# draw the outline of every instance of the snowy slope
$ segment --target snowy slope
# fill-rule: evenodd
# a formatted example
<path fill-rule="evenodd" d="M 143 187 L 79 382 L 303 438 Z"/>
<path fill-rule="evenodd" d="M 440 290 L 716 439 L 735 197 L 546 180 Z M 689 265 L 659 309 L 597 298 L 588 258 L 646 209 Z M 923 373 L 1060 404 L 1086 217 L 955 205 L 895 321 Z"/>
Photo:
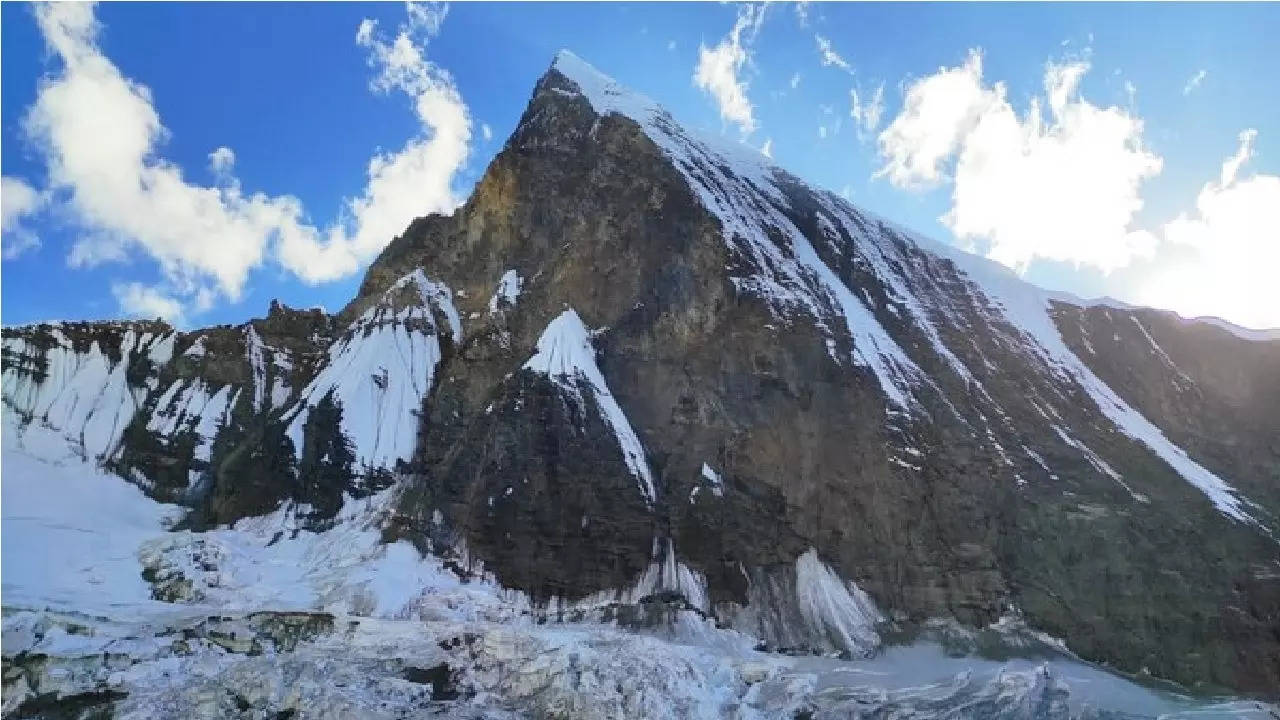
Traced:
<path fill-rule="evenodd" d="M 120 330 L 120 359 L 114 359 L 95 338 L 84 347 L 77 347 L 70 335 L 74 329 L 54 324 L 49 330 L 51 347 L 36 343 L 33 337 L 6 334 L 4 338 L 3 400 L 8 407 L 59 432 L 89 458 L 107 458 L 116 450 L 121 434 L 153 386 L 132 384 L 128 377 L 129 361 L 134 354 L 156 365 L 165 364 L 172 355 L 175 332 L 157 334 L 126 327 Z"/>
<path fill-rule="evenodd" d="M 448 287 L 430 280 L 420 268 L 397 281 L 374 306 L 365 311 L 330 349 L 327 363 L 302 392 L 288 430 L 296 448 L 301 448 L 303 429 L 309 411 L 328 394 L 343 407 L 342 429 L 354 447 L 357 463 L 368 469 L 393 469 L 397 461 L 408 461 L 415 447 L 422 403 L 430 389 L 435 368 L 441 357 L 440 333 L 446 332 L 456 341 L 462 337 L 461 321 Z M 445 328 L 438 327 L 437 313 L 445 319 Z"/>
<path fill-rule="evenodd" d="M 6 608 L 48 606 L 84 612 L 111 612 L 114 608 L 150 602 L 150 588 L 142 577 L 137 552 L 143 542 L 164 533 L 166 524 L 181 517 L 182 508 L 156 503 L 136 487 L 102 471 L 79 456 L 61 434 L 37 424 L 21 425 L 11 410 L 4 409 L 2 504 L 3 597 Z"/>

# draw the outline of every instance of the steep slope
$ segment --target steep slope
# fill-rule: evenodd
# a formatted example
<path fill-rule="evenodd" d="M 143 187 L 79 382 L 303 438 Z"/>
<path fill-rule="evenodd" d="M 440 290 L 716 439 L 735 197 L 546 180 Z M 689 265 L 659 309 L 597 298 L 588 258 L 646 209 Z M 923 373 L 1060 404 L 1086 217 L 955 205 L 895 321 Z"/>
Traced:
<path fill-rule="evenodd" d="M 4 403 L 22 422 L 53 428 L 85 457 L 106 464 L 160 500 L 190 507 L 184 526 L 198 531 L 265 515 L 282 536 L 340 531 L 353 507 L 377 497 L 381 541 L 441 556 L 458 572 L 513 590 L 540 616 L 654 619 L 692 612 L 775 650 L 862 655 L 945 620 L 980 628 L 1019 620 L 1059 638 L 1084 658 L 1178 680 L 1280 695 L 1280 564 L 1277 560 L 1280 464 L 1280 343 L 1146 310 L 1094 304 L 1031 287 L 1001 267 L 909 233 L 773 166 L 750 148 L 686 131 L 658 106 L 563 52 L 539 81 L 520 123 L 465 204 L 450 216 L 420 217 L 370 267 L 357 297 L 335 316 L 274 306 L 265 320 L 183 334 L 151 323 L 67 324 L 4 331 Z M 202 587 L 181 543 L 155 555 L 154 573 L 176 600 Z"/>
<path fill-rule="evenodd" d="M 1169 416 L 1145 413 L 1142 398 L 1125 396 L 1071 349 L 1056 308 L 1088 307 L 1027 285 L 1001 268 L 923 240 L 782 172 L 748 150 L 689 134 L 658 107 L 564 53 L 540 82 L 519 127 L 455 217 L 419 220 L 371 267 L 361 296 L 377 293 L 384 280 L 421 265 L 458 290 L 458 309 L 471 320 L 458 352 L 442 364 L 397 535 L 456 547 L 507 583 L 534 593 L 583 597 L 623 586 L 642 558 L 668 546 L 703 581 L 711 612 L 780 646 L 821 648 L 825 643 L 796 619 L 797 593 L 768 590 L 797 580 L 798 560 L 811 551 L 907 625 L 940 616 L 985 625 L 1014 610 L 1086 655 L 1132 670 L 1262 688 L 1278 683 L 1274 516 L 1271 481 L 1249 471 L 1277 466 L 1273 448 L 1244 469 L 1182 444 Z M 545 491 L 512 498 L 519 510 L 491 507 L 492 456 L 473 450 L 479 438 L 507 447 L 491 416 L 543 333 L 568 307 L 591 329 L 598 370 L 646 455 L 657 499 L 651 510 L 639 502 L 584 544 L 601 548 L 615 561 L 551 567 L 522 554 L 549 531 L 530 519 L 555 514 L 556 538 L 572 534 L 559 497 L 568 487 L 616 497 L 632 479 L 618 467 L 605 491 L 599 471 L 559 471 Z M 516 447 L 523 463 L 556 464 L 584 450 L 560 440 Z M 1241 369 L 1257 384 L 1280 384 L 1274 364 L 1245 361 Z M 494 310 L 512 272 L 521 280 L 518 303 Z M 629 528 L 652 522 L 657 541 Z M 602 430 L 596 452 L 614 442 Z"/>

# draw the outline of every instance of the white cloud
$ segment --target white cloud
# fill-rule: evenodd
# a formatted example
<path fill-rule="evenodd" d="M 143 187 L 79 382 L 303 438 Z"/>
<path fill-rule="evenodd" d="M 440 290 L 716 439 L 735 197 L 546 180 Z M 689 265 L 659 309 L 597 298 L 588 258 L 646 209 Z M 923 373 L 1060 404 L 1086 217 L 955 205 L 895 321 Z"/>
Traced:
<path fill-rule="evenodd" d="M 97 46 L 98 27 L 91 4 L 51 3 L 35 7 L 41 34 L 62 65 L 44 81 L 24 121 L 25 132 L 46 160 L 50 188 L 68 196 L 66 208 L 84 232 L 67 258 L 73 266 L 125 259 L 138 250 L 160 263 L 166 288 L 145 296 L 127 286 L 117 296 L 138 306 L 162 307 L 158 299 L 208 306 L 215 292 L 234 301 L 241 296 L 249 272 L 274 254 L 279 263 L 306 281 L 317 282 L 353 273 L 418 215 L 454 208 L 459 201 L 449 184 L 466 157 L 471 120 L 449 76 L 421 56 L 426 37 L 437 31 L 446 13 L 438 6 L 407 5 L 409 18 L 391 43 L 379 39 L 373 21 L 362 22 L 356 40 L 371 51 L 370 63 L 381 71 L 373 86 L 380 91 L 400 90 L 412 96 L 425 135 L 410 141 L 399 153 L 377 155 L 369 162 L 369 182 L 362 196 L 345 202 L 340 222 L 322 231 L 308 224 L 301 204 L 295 197 L 244 193 L 233 173 L 235 153 L 228 147 L 210 153 L 210 168 L 219 181 L 213 188 L 187 182 L 180 167 L 156 155 L 158 146 L 167 135 L 147 88 L 124 76 Z"/>
<path fill-rule="evenodd" d="M 214 282 L 231 298 L 239 296 L 248 269 L 261 261 L 265 239 L 277 230 L 280 222 L 297 222 L 296 203 L 288 198 L 269 198 L 263 195 L 244 196 L 237 187 L 211 188 L 188 185 L 179 168 L 153 155 L 165 134 L 147 89 L 122 76 L 96 45 L 97 26 L 91 5 L 52 3 L 36 6 L 36 19 L 48 45 L 62 59 L 62 69 L 44 80 L 24 122 L 26 132 L 46 157 L 50 188 L 69 190 L 69 208 L 90 233 L 92 249 L 77 244 L 72 253 L 84 262 L 122 256 L 126 248 L 139 247 L 153 256 L 169 276 L 179 283 Z"/>
<path fill-rule="evenodd" d="M 677 47 L 677 42 L 673 39 L 668 41 L 667 46 L 667 51 L 675 51 Z"/>
<path fill-rule="evenodd" d="M 162 318 L 171 324 L 180 327 L 186 327 L 186 319 L 181 302 L 175 298 L 154 287 L 150 287 L 136 282 L 127 284 L 119 283 L 112 285 L 112 291 L 122 311 L 131 316 L 147 319 Z"/>
<path fill-rule="evenodd" d="M 856 87 L 850 90 L 851 100 L 850 115 L 861 139 L 874 133 L 879 127 L 884 111 L 884 86 L 882 82 L 867 101 L 862 100 Z"/>
<path fill-rule="evenodd" d="M 834 66 L 851 74 L 855 73 L 852 67 L 845 59 L 835 52 L 830 41 L 821 35 L 815 34 L 815 38 L 823 66 Z"/>
<path fill-rule="evenodd" d="M 221 146 L 209 154 L 209 167 L 211 172 L 218 178 L 229 177 L 234 166 L 235 160 L 235 154 L 229 147 Z"/>
<path fill-rule="evenodd" d="M 491 127 L 487 123 L 481 124 L 481 131 L 483 139 L 487 142 L 491 140 L 493 135 Z"/>
<path fill-rule="evenodd" d="M 761 149 L 762 154 L 767 157 L 772 158 L 772 138 L 768 138 L 765 142 Z"/>
<path fill-rule="evenodd" d="M 810 0 L 800 0 L 794 4 L 794 10 L 796 14 L 800 27 L 808 27 L 809 21 L 809 17 L 808 13 Z"/>
<path fill-rule="evenodd" d="M 1207 76 L 1207 70 L 1201 69 L 1190 78 L 1188 80 L 1184 87 L 1182 92 L 1184 96 L 1188 95 L 1200 86 Z"/>
<path fill-rule="evenodd" d="M 3 258 L 7 260 L 14 259 L 26 251 L 39 246 L 39 238 L 21 222 L 29 216 L 38 212 L 47 204 L 48 198 L 46 194 L 38 191 L 25 181 L 17 177 L 3 176 L 0 180 L 0 233 L 3 237 Z"/>
<path fill-rule="evenodd" d="M 747 96 L 748 83 L 740 77 L 744 65 L 750 60 L 750 47 L 759 31 L 765 12 L 765 5 L 746 5 L 740 8 L 736 22 L 728 35 L 712 48 L 700 44 L 698 61 L 692 78 L 695 86 L 711 95 L 715 99 L 722 119 L 737 125 L 744 136 L 753 132 L 757 128 L 753 108 Z"/>
<path fill-rule="evenodd" d="M 1156 272 L 1139 292 L 1140 301 L 1174 309 L 1188 316 L 1215 315 L 1252 327 L 1280 327 L 1280 283 L 1276 283 L 1275 272 L 1280 266 L 1280 176 L 1259 174 L 1241 178 L 1241 171 L 1252 155 L 1257 131 L 1252 129 L 1240 133 L 1238 151 L 1224 161 L 1218 180 L 1207 183 L 1198 194 L 1194 213 L 1183 213 L 1162 228 L 1165 241 L 1183 252 L 1183 257 Z"/>
<path fill-rule="evenodd" d="M 819 139 L 826 139 L 828 132 L 826 126 L 818 126 L 817 132 Z"/>
<path fill-rule="evenodd" d="M 370 85 L 377 92 L 401 91 L 411 97 L 424 134 L 409 141 L 399 152 L 374 155 L 368 165 L 368 182 L 362 196 L 346 201 L 342 223 L 329 229 L 323 243 L 312 233 L 282 234 L 279 251 L 280 261 L 307 282 L 322 282 L 348 275 L 372 258 L 416 217 L 434 212 L 450 212 L 464 200 L 453 188 L 453 181 L 469 155 L 471 135 L 471 116 L 450 74 L 423 56 L 428 41 L 437 34 L 447 14 L 447 5 L 407 3 L 408 20 L 399 26 L 394 39 L 381 38 L 373 21 L 363 21 L 356 35 L 357 44 L 370 50 L 369 64 L 380 72 Z"/>
<path fill-rule="evenodd" d="M 1142 146 L 1142 120 L 1120 107 L 1099 108 L 1080 96 L 1079 83 L 1089 68 L 1087 62 L 1048 63 L 1044 79 L 1045 98 L 1033 98 L 1027 114 L 1019 118 L 1008 101 L 1004 84 L 984 85 L 980 52 L 972 51 L 964 64 L 914 81 L 906 90 L 902 110 L 878 138 L 884 166 L 877 174 L 899 187 L 930 187 L 946 182 L 949 169 L 953 174 L 952 208 L 941 220 L 974 250 L 985 240 L 987 256 L 1020 270 L 1037 258 L 1093 265 L 1107 273 L 1153 251 L 1156 240 L 1151 233 L 1130 228 L 1135 213 L 1141 208 L 1140 185 L 1160 172 L 1163 160 Z"/>
<path fill-rule="evenodd" d="M 794 73 L 789 82 L 790 88 L 793 90 L 797 88 L 800 83 L 801 79 L 801 74 L 798 72 Z"/>

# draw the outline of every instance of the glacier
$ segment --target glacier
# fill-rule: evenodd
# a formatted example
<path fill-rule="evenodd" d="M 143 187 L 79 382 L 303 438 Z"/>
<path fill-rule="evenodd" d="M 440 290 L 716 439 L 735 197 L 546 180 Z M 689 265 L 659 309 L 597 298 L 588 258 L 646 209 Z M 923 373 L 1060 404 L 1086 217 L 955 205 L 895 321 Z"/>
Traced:
<path fill-rule="evenodd" d="M 627 630 L 608 622 L 556 623 L 533 615 L 522 598 L 483 579 L 465 579 L 406 544 L 379 544 L 376 519 L 388 509 L 386 492 L 347 505 L 333 527 L 321 533 L 297 529 L 285 511 L 205 532 L 168 532 L 181 508 L 153 501 L 120 478 L 103 473 L 60 434 L 38 425 L 22 425 L 13 410 L 5 409 L 3 508 L 5 715 L 26 712 L 54 699 L 110 710 L 115 718 L 182 718 L 196 716 L 400 717 L 422 713 L 461 718 L 846 718 L 1268 718 L 1278 709 L 1255 701 L 1196 699 L 1133 682 L 1060 654 L 1001 661 L 956 655 L 931 642 L 889 646 L 865 660 L 758 653 L 750 637 L 722 629 L 690 609 L 663 629 Z M 797 563 L 811 618 L 862 606 L 867 621 L 876 611 L 861 600 L 849 605 L 845 586 L 810 552 Z M 191 578 L 200 591 L 176 603 L 153 600 L 142 570 L 158 562 Z"/>

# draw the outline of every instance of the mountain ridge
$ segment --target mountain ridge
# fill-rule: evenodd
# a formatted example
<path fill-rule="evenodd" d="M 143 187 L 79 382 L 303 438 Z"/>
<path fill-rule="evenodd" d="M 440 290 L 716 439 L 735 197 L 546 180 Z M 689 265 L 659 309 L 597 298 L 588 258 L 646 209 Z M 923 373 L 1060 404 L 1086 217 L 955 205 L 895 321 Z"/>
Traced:
<path fill-rule="evenodd" d="M 176 333 L 157 326 L 5 329 L 5 410 L 52 425 L 155 496 L 190 503 L 195 527 L 216 526 L 294 505 L 307 529 L 328 528 L 349 499 L 396 488 L 395 510 L 383 532 L 517 589 L 550 609 L 627 605 L 662 592 L 776 649 L 872 653 L 887 622 L 907 627 L 945 616 L 979 628 L 1014 614 L 1066 641 L 1077 653 L 1127 670 L 1269 692 L 1280 686 L 1279 589 L 1274 578 L 1279 429 L 1266 409 L 1280 378 L 1280 346 L 1153 310 L 1070 303 L 985 260 L 917 236 L 787 174 L 747 147 L 722 147 L 684 130 L 666 112 L 562 51 L 539 82 L 522 120 L 463 208 L 417 220 L 372 263 L 355 299 L 334 316 L 277 308 L 261 323 Z M 573 362 L 538 361 L 542 339 L 570 328 Z M 1201 545 L 1170 559 L 1168 549 L 1188 540 Z M 40 378 L 41 363 L 76 380 Z M 391 450 L 382 449 L 384 428 L 394 428 Z"/>

